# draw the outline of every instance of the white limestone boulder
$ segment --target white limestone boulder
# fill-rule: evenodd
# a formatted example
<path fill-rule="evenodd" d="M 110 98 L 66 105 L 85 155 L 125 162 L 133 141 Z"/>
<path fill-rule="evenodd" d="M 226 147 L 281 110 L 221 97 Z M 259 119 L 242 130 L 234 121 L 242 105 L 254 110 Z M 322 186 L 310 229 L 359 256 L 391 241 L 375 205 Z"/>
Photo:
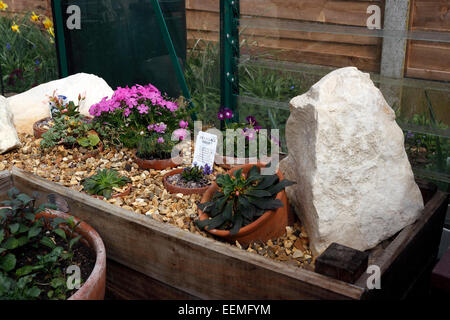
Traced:
<path fill-rule="evenodd" d="M 414 180 L 413 173 L 404 148 L 404 137 L 402 131 L 395 121 L 395 114 L 371 80 L 369 74 L 363 73 L 352 66 L 331 72 L 312 87 L 306 94 L 291 99 L 291 113 L 287 122 L 286 135 L 289 156 L 280 163 L 280 168 L 286 178 L 297 182 L 298 184 L 287 188 L 288 199 L 294 206 L 310 237 L 312 251 L 317 255 L 324 251 L 333 241 L 359 250 L 366 250 L 374 247 L 406 226 L 413 223 L 421 214 L 424 206 L 420 191 Z"/>
<path fill-rule="evenodd" d="M 15 128 L 13 122 L 13 115 L 11 112 L 6 98 L 0 95 L 0 155 L 8 151 L 20 146 L 21 144 Z"/>
<path fill-rule="evenodd" d="M 89 115 L 89 109 L 93 104 L 97 103 L 104 97 L 111 97 L 113 91 L 109 85 L 101 78 L 91 74 L 80 73 L 65 78 L 53 81 L 40 85 L 20 94 L 8 98 L 10 108 L 14 115 L 14 123 L 18 132 L 33 133 L 32 127 L 35 122 L 50 115 L 50 110 L 48 104 L 48 99 L 56 90 L 56 94 L 67 96 L 68 100 L 77 103 L 79 94 L 83 95 L 87 98 L 81 104 L 79 109 L 82 114 Z"/>

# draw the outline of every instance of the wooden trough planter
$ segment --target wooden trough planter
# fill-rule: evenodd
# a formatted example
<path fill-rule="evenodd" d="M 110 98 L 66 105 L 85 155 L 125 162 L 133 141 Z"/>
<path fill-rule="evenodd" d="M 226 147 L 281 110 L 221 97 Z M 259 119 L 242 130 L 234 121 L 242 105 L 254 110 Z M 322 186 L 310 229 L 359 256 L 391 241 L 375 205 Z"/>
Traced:
<path fill-rule="evenodd" d="M 38 204 L 44 202 L 48 194 L 53 193 L 63 196 L 68 202 L 71 214 L 86 222 L 96 229 L 103 239 L 108 254 L 107 273 L 107 292 L 115 298 L 132 299 L 350 299 L 403 298 L 422 283 L 427 284 L 436 259 L 449 195 L 436 190 L 430 183 L 420 185 L 427 201 L 423 216 L 414 224 L 403 229 L 385 247 L 370 251 L 369 265 L 374 264 L 381 268 L 381 290 L 367 290 L 366 279 L 369 275 L 365 273 L 353 284 L 341 281 L 307 270 L 284 264 L 178 228 L 126 210 L 15 168 L 10 171 L 0 172 L 0 201 L 6 197 L 6 191 L 13 186 L 26 193 L 39 192 Z"/>

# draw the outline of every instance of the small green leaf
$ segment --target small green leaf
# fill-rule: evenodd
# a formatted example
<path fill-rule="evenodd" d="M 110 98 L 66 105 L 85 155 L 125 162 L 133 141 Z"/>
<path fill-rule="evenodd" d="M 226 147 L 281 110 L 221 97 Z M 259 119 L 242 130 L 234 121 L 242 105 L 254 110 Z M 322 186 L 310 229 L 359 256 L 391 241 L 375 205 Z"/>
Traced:
<path fill-rule="evenodd" d="M 1 243 L 4 239 L 4 230 L 2 229 L 0 229 L 0 245 Z"/>
<path fill-rule="evenodd" d="M 9 190 L 8 191 L 7 193 L 9 198 L 11 199 L 15 199 L 18 194 L 19 196 L 20 192 L 17 188 L 14 187 Z"/>
<path fill-rule="evenodd" d="M 250 196 L 261 198 L 266 197 L 270 197 L 272 194 L 269 192 L 264 190 L 250 189 L 248 190 L 247 190 L 246 194 Z"/>
<path fill-rule="evenodd" d="M 9 253 L 9 254 L 6 255 L 0 258 L 0 268 L 6 272 L 8 272 L 14 269 L 16 264 L 16 258 L 14 254 Z"/>
<path fill-rule="evenodd" d="M 66 237 L 66 233 L 61 229 L 54 229 L 53 232 L 57 234 L 59 236 L 65 240 L 67 239 Z"/>
<path fill-rule="evenodd" d="M 2 247 L 9 250 L 12 250 L 18 247 L 19 245 L 19 241 L 15 238 L 14 237 L 10 237 L 3 243 Z"/>
<path fill-rule="evenodd" d="M 100 139 L 98 135 L 94 134 L 90 134 L 88 137 L 90 146 L 96 146 L 100 141 Z"/>
<path fill-rule="evenodd" d="M 34 199 L 25 194 L 19 194 L 16 199 L 19 200 L 26 206 L 31 202 L 34 200 Z"/>
<path fill-rule="evenodd" d="M 19 231 L 20 225 L 19 223 L 13 223 L 15 224 L 10 224 L 9 227 L 12 234 L 16 234 Z"/>
<path fill-rule="evenodd" d="M 30 274 L 33 270 L 33 266 L 28 265 L 23 267 L 22 267 L 16 270 L 16 275 L 19 277 L 24 276 Z"/>
<path fill-rule="evenodd" d="M 30 238 L 30 239 L 38 235 L 39 235 L 42 230 L 42 228 L 41 228 L 36 225 L 34 225 L 28 232 L 28 238 Z"/>
<path fill-rule="evenodd" d="M 34 286 L 34 287 L 31 288 L 27 290 L 27 295 L 34 298 L 40 297 L 39 296 L 41 292 L 41 290 Z"/>
<path fill-rule="evenodd" d="M 70 240 L 69 245 L 70 250 L 73 246 L 74 245 L 82 238 L 81 234 L 80 236 L 78 236 Z"/>
<path fill-rule="evenodd" d="M 55 278 L 51 280 L 50 285 L 55 289 L 57 289 L 59 287 L 65 286 L 66 282 L 64 278 Z"/>
<path fill-rule="evenodd" d="M 54 242 L 48 237 L 43 237 L 40 242 L 42 244 L 52 249 L 54 249 L 56 246 Z"/>
<path fill-rule="evenodd" d="M 23 246 L 29 242 L 29 238 L 27 236 L 23 236 L 19 238 L 18 239 L 18 247 L 19 247 Z"/>

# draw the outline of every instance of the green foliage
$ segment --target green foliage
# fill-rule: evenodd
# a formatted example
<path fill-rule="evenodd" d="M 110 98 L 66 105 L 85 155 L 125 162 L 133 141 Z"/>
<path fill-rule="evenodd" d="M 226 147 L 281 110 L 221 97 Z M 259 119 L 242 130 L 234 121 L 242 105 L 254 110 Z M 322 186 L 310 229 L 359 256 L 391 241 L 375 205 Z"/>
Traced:
<path fill-rule="evenodd" d="M 43 212 L 46 208 L 57 209 L 53 204 L 43 204 L 36 208 L 35 205 L 36 199 L 20 192 L 19 190 L 12 188 L 8 192 L 9 199 L 0 203 L 4 208 L 0 210 L 0 299 L 14 300 L 21 299 L 41 299 L 43 288 L 50 285 L 53 289 L 50 299 L 65 299 L 68 292 L 65 276 L 63 270 L 72 263 L 73 254 L 71 250 L 74 244 L 80 241 L 80 236 L 76 237 L 74 232 L 79 223 L 74 223 L 73 218 L 69 219 L 56 218 L 47 220 L 42 217 L 37 219 L 36 214 Z M 43 255 L 37 255 L 26 265 L 18 266 L 18 260 L 23 253 L 31 249 L 47 248 L 51 248 L 49 252 Z M 59 237 L 67 243 L 67 249 L 56 245 L 55 237 Z M 67 230 L 67 234 L 62 228 Z"/>
<path fill-rule="evenodd" d="M 37 85 L 53 80 L 58 79 L 56 51 L 55 45 L 51 36 L 46 32 L 40 29 L 39 25 L 30 21 L 30 13 L 22 17 L 9 14 L 0 16 L 0 63 L 2 67 L 3 82 L 7 91 L 19 93 L 28 90 Z M 20 26 L 20 33 L 14 32 L 10 29 L 14 22 Z"/>
<path fill-rule="evenodd" d="M 94 175 L 88 178 L 83 182 L 83 186 L 85 191 L 92 195 L 99 195 L 103 196 L 107 199 L 111 199 L 113 188 L 121 187 L 132 181 L 126 177 L 120 176 L 118 172 L 112 169 L 104 169 L 98 172 Z"/>
<path fill-rule="evenodd" d="M 153 134 L 142 136 L 137 139 L 137 152 L 136 154 L 139 158 L 148 160 L 157 159 L 167 159 L 171 158 L 171 154 L 172 150 L 179 142 L 171 140 L 171 133 L 167 133 L 162 135 Z M 164 143 L 159 143 L 158 140 L 160 138 L 164 139 Z"/>
<path fill-rule="evenodd" d="M 201 210 L 208 214 L 212 218 L 201 221 L 197 220 L 196 223 L 199 228 L 211 230 L 215 229 L 230 230 L 231 235 L 237 234 L 241 228 L 251 223 L 263 214 L 264 212 L 282 207 L 283 203 L 279 199 L 275 199 L 277 194 L 286 187 L 295 183 L 288 180 L 279 181 L 278 175 L 261 175 L 258 166 L 253 166 L 249 171 L 246 178 L 243 174 L 243 169 L 236 170 L 232 176 L 231 174 L 219 175 L 216 180 L 219 190 L 214 194 L 212 201 L 197 205 Z"/>
<path fill-rule="evenodd" d="M 204 167 L 198 166 L 194 163 L 194 165 L 190 167 L 183 169 L 182 173 L 181 174 L 182 178 L 186 181 L 193 181 L 198 182 L 205 178 L 205 176 L 212 174 L 212 170 L 207 163 Z"/>
<path fill-rule="evenodd" d="M 100 140 L 99 136 L 96 134 L 88 134 L 88 136 L 86 137 L 82 137 L 77 139 L 78 144 L 83 147 L 88 148 L 93 148 L 99 144 Z"/>

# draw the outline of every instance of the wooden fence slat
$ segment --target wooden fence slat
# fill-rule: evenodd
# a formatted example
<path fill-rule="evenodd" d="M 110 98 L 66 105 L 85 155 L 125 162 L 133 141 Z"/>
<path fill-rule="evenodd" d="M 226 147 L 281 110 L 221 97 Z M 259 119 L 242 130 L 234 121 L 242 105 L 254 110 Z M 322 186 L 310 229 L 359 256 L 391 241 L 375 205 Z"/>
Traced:
<path fill-rule="evenodd" d="M 300 20 L 338 24 L 362 26 L 366 26 L 367 16 L 366 11 L 369 5 L 376 4 L 382 6 L 384 1 L 380 0 L 368 1 L 341 1 L 319 0 L 241 0 L 240 2 L 242 15 L 247 15 Z M 215 0 L 187 0 L 186 5 L 187 9 L 191 9 L 204 11 L 219 12 L 219 1 Z"/>

